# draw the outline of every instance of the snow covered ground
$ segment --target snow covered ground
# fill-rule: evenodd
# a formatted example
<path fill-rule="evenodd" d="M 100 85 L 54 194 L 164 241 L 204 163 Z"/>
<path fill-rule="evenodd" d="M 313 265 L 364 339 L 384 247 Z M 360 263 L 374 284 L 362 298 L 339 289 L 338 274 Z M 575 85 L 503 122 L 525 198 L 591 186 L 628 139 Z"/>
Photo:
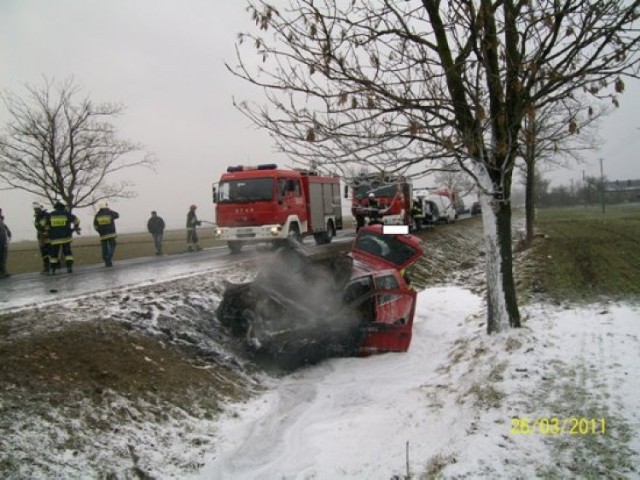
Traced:
<path fill-rule="evenodd" d="M 640 375 L 637 366 L 640 349 L 640 308 L 627 305 L 594 306 L 571 309 L 534 305 L 524 308 L 526 327 L 489 337 L 484 333 L 482 300 L 463 288 L 445 286 L 421 291 L 411 350 L 405 354 L 390 354 L 367 358 L 334 359 L 273 382 L 265 393 L 238 407 L 221 423 L 216 447 L 195 479 L 322 479 L 345 478 L 353 479 L 428 478 L 439 473 L 445 478 L 565 478 L 584 476 L 615 478 L 637 478 L 636 466 L 640 464 Z"/>

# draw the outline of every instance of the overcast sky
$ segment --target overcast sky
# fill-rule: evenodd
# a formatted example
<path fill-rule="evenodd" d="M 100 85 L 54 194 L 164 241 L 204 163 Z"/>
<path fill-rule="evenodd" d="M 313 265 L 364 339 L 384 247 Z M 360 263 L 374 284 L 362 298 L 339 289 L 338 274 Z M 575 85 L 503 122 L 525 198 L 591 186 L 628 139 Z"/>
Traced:
<path fill-rule="evenodd" d="M 44 75 L 61 81 L 72 75 L 93 102 L 120 102 L 126 106 L 125 114 L 115 122 L 122 137 L 144 144 L 159 160 L 155 173 L 144 169 L 128 170 L 127 177 L 135 182 L 139 197 L 110 205 L 122 215 L 118 223 L 120 231 L 144 231 L 151 209 L 156 209 L 171 228 L 183 228 L 189 204 L 197 204 L 200 219 L 213 220 L 211 185 L 230 164 L 274 162 L 284 165 L 286 160 L 274 153 L 272 144 L 266 133 L 256 130 L 232 105 L 232 99 L 259 98 L 260 92 L 232 76 L 225 68 L 224 61 L 235 63 L 234 44 L 237 33 L 253 26 L 243 0 L 0 0 L 0 88 L 22 95 L 24 83 L 40 86 Z M 564 183 L 582 178 L 582 170 L 588 175 L 599 175 L 598 157 L 604 158 L 605 174 L 611 179 L 640 178 L 640 163 L 636 158 L 640 123 L 634 110 L 640 102 L 640 85 L 627 81 L 627 93 L 621 98 L 622 106 L 604 122 L 601 134 L 605 141 L 600 151 L 589 155 L 590 163 L 559 172 L 558 177 Z M 0 205 L 16 239 L 33 238 L 31 202 L 37 199 L 27 193 L 0 191 Z M 84 209 L 78 213 L 88 234 L 93 212 Z M 7 119 L 3 105 L 0 111 L 0 124 L 4 126 Z"/>

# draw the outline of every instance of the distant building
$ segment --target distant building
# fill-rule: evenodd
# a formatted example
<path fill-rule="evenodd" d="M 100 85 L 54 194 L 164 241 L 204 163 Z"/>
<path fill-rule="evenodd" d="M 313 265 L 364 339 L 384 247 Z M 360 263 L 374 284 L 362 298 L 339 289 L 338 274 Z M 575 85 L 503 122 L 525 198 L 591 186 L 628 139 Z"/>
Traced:
<path fill-rule="evenodd" d="M 606 194 L 607 200 L 610 203 L 620 203 L 640 201 L 640 180 L 617 180 L 613 181 L 606 181 L 604 184 L 604 190 Z"/>

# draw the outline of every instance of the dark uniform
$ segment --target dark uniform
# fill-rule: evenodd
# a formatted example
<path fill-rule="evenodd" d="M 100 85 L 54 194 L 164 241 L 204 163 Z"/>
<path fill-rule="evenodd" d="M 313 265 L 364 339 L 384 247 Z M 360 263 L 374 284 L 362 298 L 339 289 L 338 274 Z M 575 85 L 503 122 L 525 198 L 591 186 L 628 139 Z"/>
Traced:
<path fill-rule="evenodd" d="M 40 203 L 34 202 L 33 206 L 34 212 L 34 224 L 37 234 L 37 238 L 43 266 L 42 274 L 48 274 L 50 271 L 50 242 L 47 231 L 49 214 Z"/>
<path fill-rule="evenodd" d="M 201 221 L 198 220 L 196 214 L 196 206 L 191 204 L 187 217 L 186 227 L 187 229 L 187 242 L 189 251 L 201 250 L 201 248 L 198 244 L 198 236 L 195 228 L 201 225 Z"/>
<path fill-rule="evenodd" d="M 369 217 L 370 219 L 369 224 L 381 223 L 380 220 L 381 216 L 380 211 L 380 205 L 374 194 L 370 193 L 368 196 L 368 201 Z"/>
<path fill-rule="evenodd" d="M 424 217 L 420 200 L 414 200 L 412 203 L 411 214 L 412 218 L 413 218 L 416 230 L 420 230 L 422 228 Z"/>
<path fill-rule="evenodd" d="M 116 246 L 116 239 L 117 235 L 116 231 L 115 220 L 119 218 L 119 214 L 117 212 L 110 210 L 106 202 L 100 205 L 100 209 L 95 215 L 93 224 L 94 228 L 99 234 L 102 248 L 102 257 L 106 267 L 112 267 L 112 261 Z"/>
<path fill-rule="evenodd" d="M 74 232 L 80 233 L 79 220 L 76 216 L 66 210 L 64 205 L 60 202 L 56 202 L 54 209 L 49 215 L 47 227 L 47 231 L 50 243 L 50 254 L 49 258 L 51 275 L 55 275 L 56 271 L 59 266 L 59 256 L 61 250 L 64 257 L 65 264 L 68 272 L 72 274 L 72 268 L 74 259 L 71 248 L 72 236 Z"/>
<path fill-rule="evenodd" d="M 149 219 L 147 223 L 147 228 L 148 232 L 152 235 L 156 252 L 156 255 L 162 255 L 162 250 L 163 234 L 165 227 L 165 223 L 162 217 L 158 216 L 156 211 L 152 211 Z"/>
<path fill-rule="evenodd" d="M 0 279 L 9 277 L 10 276 L 6 269 L 6 265 L 8 254 L 8 245 L 12 235 L 10 230 L 8 226 L 4 223 L 4 216 L 2 215 L 2 211 L 0 208 Z"/>

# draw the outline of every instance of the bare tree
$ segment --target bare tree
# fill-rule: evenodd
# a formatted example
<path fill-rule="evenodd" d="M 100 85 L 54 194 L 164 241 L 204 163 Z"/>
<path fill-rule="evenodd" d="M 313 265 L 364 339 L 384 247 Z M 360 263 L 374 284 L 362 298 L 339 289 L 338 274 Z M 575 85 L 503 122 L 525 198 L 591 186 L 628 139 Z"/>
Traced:
<path fill-rule="evenodd" d="M 71 78 L 59 84 L 46 78 L 43 87 L 26 86 L 27 94 L 24 98 L 7 91 L 1 95 L 9 116 L 9 120 L 0 139 L 0 178 L 11 188 L 27 191 L 51 203 L 58 199 L 70 209 L 92 206 L 102 199 L 131 198 L 137 195 L 130 188 L 134 185 L 126 180 L 115 183 L 107 183 L 107 178 L 117 172 L 137 166 L 152 167 L 155 161 L 149 153 L 141 157 L 131 155 L 142 149 L 140 145 L 118 138 L 111 120 L 123 112 L 122 105 L 108 103 L 94 104 L 87 98 L 75 101 L 80 89 Z"/>
<path fill-rule="evenodd" d="M 624 76 L 637 76 L 639 35 L 634 26 L 640 1 L 532 0 L 411 0 L 399 2 L 395 0 L 299 0 L 282 7 L 266 1 L 251 2 L 248 8 L 258 29 L 239 35 L 237 65 L 227 67 L 238 76 L 264 88 L 266 106 L 239 102 L 238 106 L 254 123 L 270 131 L 280 149 L 303 162 L 310 154 L 332 163 L 358 161 L 396 169 L 418 167 L 428 160 L 447 157 L 460 159 L 460 168 L 473 175 L 483 192 L 489 333 L 521 325 L 513 277 L 510 191 L 524 116 L 529 110 L 556 103 L 583 89 L 593 96 L 612 88 L 620 93 Z M 261 63 L 247 62 L 244 47 L 257 52 Z"/>
<path fill-rule="evenodd" d="M 597 133 L 598 122 L 613 109 L 598 101 L 589 106 L 589 100 L 583 95 L 576 95 L 551 104 L 547 104 L 539 109 L 531 109 L 524 118 L 520 142 L 523 165 L 525 192 L 525 202 L 526 244 L 530 246 L 534 235 L 536 170 L 542 166 L 559 166 L 569 161 L 581 162 L 584 151 L 596 150 L 600 142 Z M 612 99 L 617 102 L 615 95 L 611 94 Z"/>
<path fill-rule="evenodd" d="M 458 168 L 448 170 L 437 173 L 434 177 L 437 185 L 446 187 L 448 189 L 457 193 L 459 197 L 465 197 L 477 189 L 477 185 L 469 175 L 458 167 Z"/>

